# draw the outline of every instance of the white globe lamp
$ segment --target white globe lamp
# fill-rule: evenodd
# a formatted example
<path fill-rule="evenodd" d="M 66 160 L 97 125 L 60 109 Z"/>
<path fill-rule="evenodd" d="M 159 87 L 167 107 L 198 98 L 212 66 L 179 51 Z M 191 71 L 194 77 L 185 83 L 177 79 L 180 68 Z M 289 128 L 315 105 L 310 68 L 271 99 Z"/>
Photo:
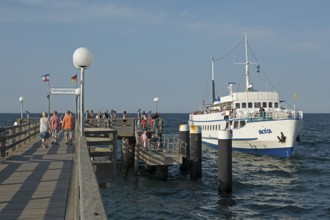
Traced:
<path fill-rule="evenodd" d="M 155 102 L 156 106 L 156 114 L 158 111 L 158 105 L 159 99 L 160 98 L 156 97 L 152 100 Z"/>
<path fill-rule="evenodd" d="M 21 119 L 23 119 L 23 107 L 24 97 L 20 96 L 22 97 L 19 97 L 19 101 L 21 104 Z"/>
<path fill-rule="evenodd" d="M 79 90 L 80 96 L 80 110 L 79 108 L 80 116 L 80 133 L 82 137 L 83 135 L 83 130 L 84 122 L 83 124 L 84 114 L 84 70 L 88 68 L 91 64 L 93 59 L 93 56 L 89 49 L 88 49 L 84 47 L 79 47 L 81 48 L 76 49 L 73 54 L 73 63 L 76 68 L 80 69 L 81 76 L 80 79 L 80 92 Z M 76 89 L 76 93 L 77 95 L 77 91 Z"/>

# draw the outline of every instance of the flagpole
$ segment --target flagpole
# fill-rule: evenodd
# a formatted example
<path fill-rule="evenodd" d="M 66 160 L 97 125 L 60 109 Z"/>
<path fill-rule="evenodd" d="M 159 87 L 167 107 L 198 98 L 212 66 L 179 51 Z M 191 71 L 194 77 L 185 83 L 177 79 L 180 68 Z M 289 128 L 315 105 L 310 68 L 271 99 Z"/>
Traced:
<path fill-rule="evenodd" d="M 48 96 L 47 94 L 48 102 L 48 119 L 50 116 L 50 75 L 49 73 L 48 87 Z"/>

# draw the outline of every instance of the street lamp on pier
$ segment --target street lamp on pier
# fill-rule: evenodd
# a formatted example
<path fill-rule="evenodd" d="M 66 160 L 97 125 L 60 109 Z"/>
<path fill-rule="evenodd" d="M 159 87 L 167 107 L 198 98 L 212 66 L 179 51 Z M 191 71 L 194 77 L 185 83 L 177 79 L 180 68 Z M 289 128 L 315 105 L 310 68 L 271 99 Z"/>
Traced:
<path fill-rule="evenodd" d="M 159 99 L 160 98 L 156 97 L 152 100 L 155 102 L 156 106 L 156 114 L 158 111 L 158 107 L 157 109 L 158 105 Z"/>
<path fill-rule="evenodd" d="M 22 97 L 19 97 L 19 100 L 21 104 L 21 119 L 23 119 L 23 105 L 24 97 L 20 96 Z"/>
<path fill-rule="evenodd" d="M 83 130 L 84 125 L 83 120 L 84 122 L 84 83 L 85 85 L 84 78 L 84 70 L 88 68 L 91 64 L 93 59 L 92 54 L 88 49 L 84 47 L 79 47 L 81 48 L 76 49 L 73 54 L 73 63 L 76 68 L 80 69 L 80 110 L 79 108 L 80 114 L 80 133 L 83 137 L 83 133 L 84 129 Z"/>

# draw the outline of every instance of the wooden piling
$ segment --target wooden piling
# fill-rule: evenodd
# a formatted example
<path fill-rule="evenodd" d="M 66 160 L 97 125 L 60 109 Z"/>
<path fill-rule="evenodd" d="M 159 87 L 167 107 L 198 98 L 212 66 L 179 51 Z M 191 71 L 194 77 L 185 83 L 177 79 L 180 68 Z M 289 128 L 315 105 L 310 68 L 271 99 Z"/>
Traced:
<path fill-rule="evenodd" d="M 128 161 L 128 139 L 126 138 L 122 138 L 121 157 L 122 155 L 122 168 L 121 166 L 123 176 L 127 176 L 128 174 L 128 166 L 129 168 Z"/>
<path fill-rule="evenodd" d="M 5 157 L 6 155 L 6 144 L 5 133 L 5 129 L 0 128 L 0 155 L 1 157 Z"/>
<path fill-rule="evenodd" d="M 218 193 L 226 195 L 227 194 L 231 194 L 232 192 L 232 130 L 221 130 L 218 134 Z"/>
<path fill-rule="evenodd" d="M 202 149 L 201 134 L 201 130 L 200 126 L 191 126 L 190 129 L 190 149 L 191 169 L 191 178 L 193 179 L 197 179 L 201 178 L 202 174 Z"/>
<path fill-rule="evenodd" d="M 134 154 L 134 173 L 135 183 L 138 183 L 138 169 L 139 153 L 139 145 L 137 144 L 135 145 Z"/>
<path fill-rule="evenodd" d="M 157 170 L 159 174 L 159 178 L 162 180 L 167 180 L 168 176 L 168 166 L 159 166 L 158 165 Z"/>
<path fill-rule="evenodd" d="M 181 124 L 179 127 L 179 139 L 187 143 L 186 152 L 183 153 L 185 153 L 185 157 L 183 157 L 183 160 L 181 166 L 180 164 L 180 169 L 181 171 L 185 171 L 190 170 L 190 145 L 189 130 L 189 126 L 186 124 Z"/>

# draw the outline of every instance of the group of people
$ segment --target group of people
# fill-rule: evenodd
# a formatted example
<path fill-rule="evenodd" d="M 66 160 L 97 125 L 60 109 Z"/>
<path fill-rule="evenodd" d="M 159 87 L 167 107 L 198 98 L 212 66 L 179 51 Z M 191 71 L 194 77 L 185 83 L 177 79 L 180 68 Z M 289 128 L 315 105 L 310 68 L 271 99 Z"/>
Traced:
<path fill-rule="evenodd" d="M 111 112 L 108 111 L 108 110 L 103 113 L 103 115 L 99 110 L 98 112 L 95 116 L 93 110 L 88 110 L 86 111 L 86 115 L 87 123 L 89 120 L 98 119 L 110 119 L 111 122 L 116 122 L 117 120 L 117 112 L 115 110 L 111 110 Z M 126 127 L 127 125 L 127 112 L 125 111 L 124 110 L 122 116 L 123 126 Z"/>
<path fill-rule="evenodd" d="M 111 112 L 107 111 L 109 110 L 104 111 L 104 113 L 101 113 L 101 111 L 98 111 L 95 115 L 93 110 L 87 110 L 86 113 L 86 119 L 103 119 L 101 118 L 105 119 L 109 119 L 116 120 L 117 116 L 117 112 L 115 110 L 111 110 Z"/>
<path fill-rule="evenodd" d="M 154 116 L 151 116 L 151 112 L 149 112 L 148 116 L 145 111 L 144 112 L 143 110 L 141 114 L 141 110 L 140 108 L 138 111 L 138 122 L 141 126 L 144 129 L 148 128 L 146 127 L 152 128 L 154 124 L 154 120 L 160 117 L 160 116 L 159 112 L 156 112 Z"/>
<path fill-rule="evenodd" d="M 64 117 L 59 118 L 57 111 L 54 111 L 52 116 L 49 118 L 47 117 L 47 113 L 45 112 L 42 113 L 42 117 L 40 119 L 40 135 L 43 148 L 48 148 L 48 140 L 51 136 L 51 143 L 57 145 L 57 141 L 58 135 L 61 130 L 63 130 L 65 138 L 66 144 L 72 144 L 73 138 L 73 134 L 75 126 L 75 120 L 73 114 L 69 111 L 66 112 Z"/>

